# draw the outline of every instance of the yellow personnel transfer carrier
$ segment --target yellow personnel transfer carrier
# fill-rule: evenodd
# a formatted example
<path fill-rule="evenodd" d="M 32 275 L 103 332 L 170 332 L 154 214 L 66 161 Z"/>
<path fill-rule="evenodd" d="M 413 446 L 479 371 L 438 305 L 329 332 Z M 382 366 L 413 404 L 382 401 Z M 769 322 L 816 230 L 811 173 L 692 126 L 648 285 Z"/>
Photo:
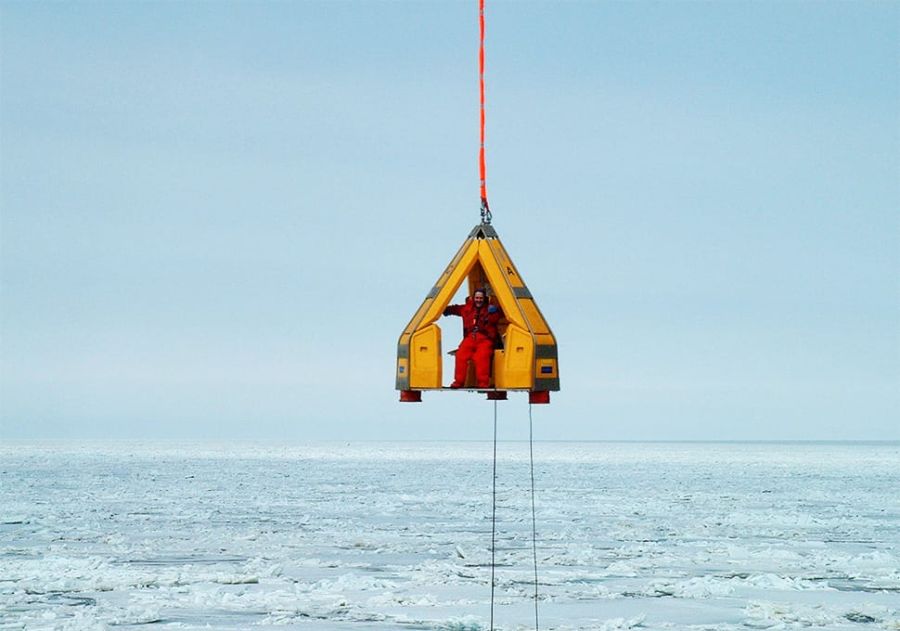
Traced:
<path fill-rule="evenodd" d="M 528 391 L 530 403 L 549 403 L 549 391 L 559 391 L 558 354 L 556 340 L 534 299 L 503 246 L 494 228 L 488 223 L 483 222 L 474 228 L 403 331 L 398 342 L 396 373 L 396 387 L 400 392 L 400 400 L 406 402 L 420 402 L 422 390 L 442 390 L 442 333 L 437 321 L 464 281 L 468 281 L 468 296 L 478 287 L 487 287 L 491 304 L 499 308 L 503 316 L 499 327 L 501 344 L 494 352 L 491 372 L 493 388 L 485 390 L 489 399 L 505 399 L 507 390 Z M 471 387 L 471 381 L 467 380 L 466 387 Z"/>

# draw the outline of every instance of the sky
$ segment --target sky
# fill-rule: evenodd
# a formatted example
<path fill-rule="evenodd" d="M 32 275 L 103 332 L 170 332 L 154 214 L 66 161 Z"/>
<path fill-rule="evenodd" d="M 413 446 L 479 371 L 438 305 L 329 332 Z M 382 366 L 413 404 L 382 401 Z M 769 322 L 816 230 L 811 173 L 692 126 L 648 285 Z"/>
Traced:
<path fill-rule="evenodd" d="M 478 219 L 478 1 L 162 2 L 1 2 L 0 7 L 0 439 L 347 440 L 490 440 L 494 405 L 469 393 L 424 393 L 422 404 L 400 404 L 393 386 L 397 337 Z M 487 2 L 487 182 L 494 226 L 558 339 L 562 390 L 531 410 L 537 440 L 900 440 L 900 4 L 893 2 Z M 497 406 L 501 440 L 528 438 L 529 407 L 522 393 Z M 441 320 L 445 351 L 459 343 L 459 320 Z"/>

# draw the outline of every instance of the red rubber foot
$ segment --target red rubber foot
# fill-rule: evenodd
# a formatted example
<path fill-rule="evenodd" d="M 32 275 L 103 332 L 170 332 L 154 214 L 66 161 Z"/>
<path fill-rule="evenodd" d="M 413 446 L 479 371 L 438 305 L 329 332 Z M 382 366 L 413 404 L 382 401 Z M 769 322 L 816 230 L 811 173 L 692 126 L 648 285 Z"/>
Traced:
<path fill-rule="evenodd" d="M 550 404 L 550 391 L 529 391 L 529 404 Z"/>
<path fill-rule="evenodd" d="M 421 402 L 421 391 L 411 390 L 401 390 L 400 393 L 400 402 Z"/>

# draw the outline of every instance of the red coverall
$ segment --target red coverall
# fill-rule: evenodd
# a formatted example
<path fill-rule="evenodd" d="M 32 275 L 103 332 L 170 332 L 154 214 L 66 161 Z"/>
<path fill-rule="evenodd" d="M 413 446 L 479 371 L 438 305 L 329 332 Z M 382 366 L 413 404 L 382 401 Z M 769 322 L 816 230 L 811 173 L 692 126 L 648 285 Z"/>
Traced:
<path fill-rule="evenodd" d="M 455 358 L 455 374 L 451 388 L 459 388 L 465 384 L 468 360 L 472 359 L 475 366 L 477 388 L 487 388 L 490 384 L 490 368 L 492 355 L 498 338 L 498 331 L 497 327 L 501 314 L 498 308 L 485 302 L 481 308 L 476 308 L 470 296 L 463 305 L 450 305 L 443 311 L 444 315 L 458 315 L 462 317 L 464 338 L 457 350 Z"/>

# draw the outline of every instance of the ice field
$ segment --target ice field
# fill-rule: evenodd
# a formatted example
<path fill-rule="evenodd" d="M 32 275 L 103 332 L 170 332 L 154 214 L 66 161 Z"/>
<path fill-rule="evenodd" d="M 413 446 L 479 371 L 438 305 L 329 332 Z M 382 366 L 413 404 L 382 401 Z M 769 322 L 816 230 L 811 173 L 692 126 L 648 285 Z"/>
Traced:
<path fill-rule="evenodd" d="M 242 629 L 376 630 L 395 629 L 479 630 L 488 628 L 490 593 L 491 444 L 485 443 L 323 443 L 307 444 L 49 443 L 4 441 L 0 446 L 0 629 Z M 535 443 L 540 628 L 549 630 L 678 629 L 900 629 L 900 443 L 550 443 Z M 496 629 L 534 628 L 528 443 L 499 444 Z"/>

